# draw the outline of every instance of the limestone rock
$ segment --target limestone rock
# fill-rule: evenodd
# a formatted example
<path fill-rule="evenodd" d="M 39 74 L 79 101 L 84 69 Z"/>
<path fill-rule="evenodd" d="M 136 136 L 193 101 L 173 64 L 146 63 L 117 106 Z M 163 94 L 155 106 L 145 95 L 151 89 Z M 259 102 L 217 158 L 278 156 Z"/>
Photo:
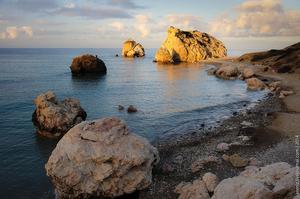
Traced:
<path fill-rule="evenodd" d="M 167 38 L 157 52 L 155 56 L 155 61 L 164 63 L 169 62 L 173 63 L 180 62 L 187 62 L 192 63 L 211 58 L 219 58 L 227 56 L 227 51 L 223 43 L 215 38 L 205 33 L 200 32 L 195 30 L 196 31 L 183 31 L 179 29 L 175 28 L 171 26 L 168 30 Z"/>
<path fill-rule="evenodd" d="M 176 186 L 175 191 L 176 193 L 180 194 L 178 198 L 179 199 L 210 199 L 210 197 L 207 189 L 205 183 L 200 179 L 196 179 L 198 180 L 195 180 L 191 183 L 189 183 L 183 182 Z"/>
<path fill-rule="evenodd" d="M 228 159 L 230 163 L 231 163 L 233 167 L 244 167 L 248 165 L 248 160 L 246 160 L 242 158 L 237 154 L 234 154 L 228 157 L 230 158 Z"/>
<path fill-rule="evenodd" d="M 259 181 L 254 179 L 241 176 L 237 176 L 232 178 L 228 178 L 220 182 L 219 184 L 216 188 L 213 195 L 212 199 L 272 199 L 273 195 L 272 191 L 267 188 L 263 183 Z"/>
<path fill-rule="evenodd" d="M 229 66 L 224 66 L 219 68 L 216 72 L 217 73 L 215 73 L 217 77 L 225 79 L 229 79 L 233 77 L 237 77 L 239 73 L 239 71 L 237 67 L 236 66 L 228 65 Z"/>
<path fill-rule="evenodd" d="M 129 113 L 133 113 L 137 112 L 137 108 L 136 108 L 132 105 L 130 105 L 127 109 L 128 114 Z"/>
<path fill-rule="evenodd" d="M 51 155 L 45 167 L 47 174 L 50 178 L 59 196 L 63 198 L 75 198 L 79 197 L 83 198 L 94 197 L 115 197 L 130 193 L 147 188 L 152 183 L 152 171 L 153 165 L 157 164 L 159 158 L 157 149 L 150 145 L 146 139 L 129 132 L 124 122 L 116 118 L 106 118 L 87 122 L 83 122 L 70 129 L 66 135 L 60 140 Z"/>
<path fill-rule="evenodd" d="M 72 73 L 74 74 L 93 73 L 100 73 L 105 74 L 107 70 L 105 63 L 100 59 L 96 56 L 86 54 L 84 55 L 78 56 L 74 58 L 70 67 Z"/>
<path fill-rule="evenodd" d="M 230 149 L 230 144 L 226 143 L 219 143 L 217 146 L 217 151 L 222 152 L 226 151 Z"/>
<path fill-rule="evenodd" d="M 262 81 L 257 78 L 253 77 L 254 78 L 250 78 L 246 80 L 247 86 L 249 90 L 261 90 L 265 88 L 266 86 Z"/>
<path fill-rule="evenodd" d="M 86 113 L 80 105 L 80 102 L 76 99 L 68 98 L 62 101 L 58 100 L 55 95 L 51 90 L 47 92 L 42 94 L 37 97 L 34 101 L 36 108 L 32 116 L 32 120 L 37 129 L 37 132 L 45 136 L 50 137 L 58 137 L 64 134 L 75 125 L 85 120 L 87 115 Z"/>
<path fill-rule="evenodd" d="M 142 45 L 133 40 L 128 40 L 123 43 L 122 56 L 125 57 L 141 57 L 145 56 L 145 51 Z"/>
<path fill-rule="evenodd" d="M 209 172 L 205 174 L 204 175 L 202 178 L 202 179 L 206 186 L 208 191 L 210 192 L 214 192 L 214 190 L 217 186 L 219 182 L 219 181 L 218 177 L 214 174 L 210 172 Z"/>
<path fill-rule="evenodd" d="M 253 77 L 254 75 L 254 71 L 250 68 L 244 68 L 242 73 L 243 77 L 243 78 L 247 79 Z"/>

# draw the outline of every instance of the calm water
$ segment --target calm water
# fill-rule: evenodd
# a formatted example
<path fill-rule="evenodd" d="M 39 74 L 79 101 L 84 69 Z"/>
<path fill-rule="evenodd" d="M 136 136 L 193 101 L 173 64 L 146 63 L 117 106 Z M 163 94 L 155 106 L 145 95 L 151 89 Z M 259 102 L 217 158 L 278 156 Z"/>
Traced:
<path fill-rule="evenodd" d="M 240 109 L 243 104 L 252 102 L 261 97 L 264 93 L 256 92 L 247 92 L 245 85 L 242 81 L 224 81 L 211 76 L 207 76 L 206 71 L 207 67 L 197 64 L 170 66 L 163 66 L 152 63 L 154 50 L 147 50 L 147 57 L 132 60 L 114 56 L 120 49 L 0 49 L 0 132 L 1 136 L 0 151 L 0 198 L 53 198 L 51 185 L 45 174 L 44 165 L 55 145 L 55 141 L 36 136 L 35 130 L 31 122 L 31 115 L 34 110 L 33 99 L 39 94 L 48 90 L 53 90 L 61 100 L 66 97 L 74 97 L 80 99 L 82 106 L 88 114 L 88 119 L 94 119 L 109 116 L 116 116 L 125 120 L 132 131 L 153 140 L 157 139 L 161 136 L 174 133 L 180 134 L 199 129 L 201 123 L 210 123 L 231 115 L 233 111 Z M 83 53 L 98 54 L 106 63 L 108 70 L 107 75 L 97 78 L 73 78 L 70 72 L 69 67 L 73 56 Z M 125 106 L 132 104 L 138 108 L 139 112 L 135 114 L 129 114 L 116 110 L 119 104 Z"/>

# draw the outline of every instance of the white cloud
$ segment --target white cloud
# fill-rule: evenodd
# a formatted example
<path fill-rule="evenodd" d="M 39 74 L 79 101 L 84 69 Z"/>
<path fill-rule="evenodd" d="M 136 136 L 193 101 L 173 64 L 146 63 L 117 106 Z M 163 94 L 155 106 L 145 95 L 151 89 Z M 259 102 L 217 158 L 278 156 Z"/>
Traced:
<path fill-rule="evenodd" d="M 33 31 L 31 27 L 29 26 L 23 26 L 19 28 L 15 26 L 9 26 L 11 27 L 7 27 L 5 31 L 1 32 L 0 33 L 0 39 L 16 39 L 19 35 L 19 33 L 23 33 L 29 37 L 32 37 L 33 35 Z"/>
<path fill-rule="evenodd" d="M 63 6 L 66 8 L 67 8 L 71 9 L 76 7 L 75 3 L 68 2 L 70 3 L 67 3 Z"/>
<path fill-rule="evenodd" d="M 150 34 L 151 30 L 149 23 L 150 21 L 150 17 L 145 15 L 136 15 L 135 18 L 136 22 L 135 29 L 140 32 L 142 38 L 144 38 L 148 36 Z"/>
<path fill-rule="evenodd" d="M 300 11 L 295 11 L 285 10 L 280 0 L 247 0 L 243 3 L 237 7 L 237 15 L 233 18 L 225 17 L 223 16 L 218 18 L 211 23 L 211 32 L 223 36 L 229 36 L 233 37 L 240 36 L 252 36 L 256 37 L 267 36 L 300 36 Z"/>
<path fill-rule="evenodd" d="M 116 21 L 114 22 L 113 22 L 110 24 L 109 25 L 115 29 L 120 32 L 124 30 L 124 26 L 125 27 L 123 23 Z"/>

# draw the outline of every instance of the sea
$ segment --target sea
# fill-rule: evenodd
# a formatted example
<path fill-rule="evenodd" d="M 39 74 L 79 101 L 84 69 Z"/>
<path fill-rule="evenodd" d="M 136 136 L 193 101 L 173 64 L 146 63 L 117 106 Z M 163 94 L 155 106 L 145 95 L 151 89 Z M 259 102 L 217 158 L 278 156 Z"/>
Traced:
<path fill-rule="evenodd" d="M 195 64 L 161 65 L 153 62 L 155 49 L 146 49 L 146 56 L 142 58 L 131 59 L 114 56 L 121 53 L 121 49 L 88 49 L 76 48 L 72 49 L 52 48 L 42 48 L 14 49 L 0 49 L 0 135 L 1 139 L 0 146 L 0 199 L 17 199 L 54 198 L 54 193 L 52 185 L 46 174 L 44 166 L 48 159 L 58 140 L 50 139 L 38 136 L 31 120 L 35 107 L 33 101 L 36 96 L 49 90 L 53 90 L 60 101 L 67 97 L 77 98 L 87 113 L 87 120 L 91 120 L 106 117 L 119 117 L 126 122 L 131 132 L 147 138 L 152 142 L 174 135 L 184 134 L 198 130 L 204 122 L 205 126 L 213 125 L 218 121 L 229 117 L 235 112 L 254 104 L 264 96 L 265 92 L 253 92 L 247 91 L 245 83 L 240 80 L 234 80 L 228 81 L 207 75 L 207 69 L 214 66 L 207 64 Z M 107 67 L 107 74 L 99 76 L 72 76 L 69 66 L 74 56 L 87 53 L 96 55 L 104 61 Z M 129 114 L 125 111 L 118 111 L 118 104 L 127 107 L 132 104 L 138 109 L 137 113 Z M 242 54 L 240 50 L 231 50 L 228 54 L 234 56 Z"/>

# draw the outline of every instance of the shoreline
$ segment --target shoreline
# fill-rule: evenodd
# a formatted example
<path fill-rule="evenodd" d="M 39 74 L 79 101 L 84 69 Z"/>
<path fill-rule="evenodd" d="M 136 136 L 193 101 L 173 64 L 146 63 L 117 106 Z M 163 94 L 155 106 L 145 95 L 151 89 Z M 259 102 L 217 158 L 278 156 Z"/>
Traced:
<path fill-rule="evenodd" d="M 211 60 L 203 62 L 206 64 L 242 64 L 249 66 L 255 69 L 255 73 L 261 78 L 281 79 L 283 88 L 293 89 L 296 94 L 289 96 L 282 100 L 274 93 L 269 93 L 253 107 L 246 111 L 240 112 L 222 121 L 216 126 L 202 130 L 198 132 L 165 138 L 154 143 L 158 150 L 161 159 L 159 165 L 153 169 L 153 182 L 148 189 L 139 192 L 139 198 L 175 198 L 179 196 L 174 191 L 176 186 L 182 182 L 190 182 L 202 176 L 207 172 L 211 172 L 217 175 L 220 180 L 238 175 L 244 168 L 235 168 L 227 162 L 222 159 L 222 154 L 231 155 L 237 153 L 243 158 L 250 160 L 254 158 L 257 167 L 276 162 L 286 162 L 295 166 L 295 158 L 294 139 L 291 133 L 286 133 L 289 125 L 284 125 L 287 119 L 291 119 L 289 114 L 300 111 L 300 109 L 296 99 L 300 89 L 300 84 L 291 85 L 290 78 L 297 79 L 297 74 L 281 74 L 269 72 L 260 72 L 258 68 L 251 64 L 237 62 L 231 57 L 227 59 Z M 234 141 L 239 135 L 253 136 L 253 144 L 247 145 L 234 146 L 225 152 L 219 152 L 215 149 L 219 143 L 226 142 L 228 143 Z M 207 158 L 209 156 L 214 156 L 219 159 L 219 163 L 209 163 L 202 169 L 196 172 L 192 172 L 191 167 L 195 161 Z M 246 127 L 241 124 L 245 121 L 253 124 Z M 299 129 L 296 123 L 294 129 Z M 296 119 L 300 118 L 298 113 Z M 299 74 L 298 77 L 300 83 Z"/>

